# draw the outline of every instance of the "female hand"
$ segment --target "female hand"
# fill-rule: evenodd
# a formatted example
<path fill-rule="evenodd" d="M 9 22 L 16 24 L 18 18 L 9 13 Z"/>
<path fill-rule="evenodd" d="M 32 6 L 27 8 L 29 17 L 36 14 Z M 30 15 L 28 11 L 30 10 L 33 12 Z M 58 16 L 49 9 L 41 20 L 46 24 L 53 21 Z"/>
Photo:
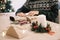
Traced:
<path fill-rule="evenodd" d="M 26 16 L 25 13 L 21 12 L 17 14 L 17 16 L 24 17 Z"/>
<path fill-rule="evenodd" d="M 39 13 L 39 11 L 29 11 L 31 12 L 27 12 L 29 13 L 28 16 L 33 16 Z"/>

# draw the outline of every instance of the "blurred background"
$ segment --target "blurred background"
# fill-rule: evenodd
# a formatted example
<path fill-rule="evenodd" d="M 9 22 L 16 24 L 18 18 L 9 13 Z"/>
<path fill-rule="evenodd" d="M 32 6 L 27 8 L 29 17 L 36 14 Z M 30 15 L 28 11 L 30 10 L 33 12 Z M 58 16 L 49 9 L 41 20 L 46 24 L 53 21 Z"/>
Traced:
<path fill-rule="evenodd" d="M 39 12 L 39 14 L 43 14 L 46 15 L 47 20 L 57 23 L 59 23 L 59 14 L 60 4 L 60 0 L 0 0 L 0 13 L 6 13 L 11 12 L 15 12 L 24 5 L 26 5 L 26 7 L 28 7 L 32 10 L 38 10 Z"/>

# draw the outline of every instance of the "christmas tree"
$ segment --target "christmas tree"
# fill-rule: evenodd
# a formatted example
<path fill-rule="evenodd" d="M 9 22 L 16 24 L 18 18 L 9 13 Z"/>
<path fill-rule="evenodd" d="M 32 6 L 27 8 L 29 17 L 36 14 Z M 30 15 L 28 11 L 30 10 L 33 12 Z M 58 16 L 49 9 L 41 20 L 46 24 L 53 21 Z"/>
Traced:
<path fill-rule="evenodd" d="M 10 4 L 11 4 L 11 1 L 10 0 L 6 0 L 6 2 L 0 1 L 0 12 L 4 12 L 2 13 L 7 12 L 14 12 L 14 10 Z"/>

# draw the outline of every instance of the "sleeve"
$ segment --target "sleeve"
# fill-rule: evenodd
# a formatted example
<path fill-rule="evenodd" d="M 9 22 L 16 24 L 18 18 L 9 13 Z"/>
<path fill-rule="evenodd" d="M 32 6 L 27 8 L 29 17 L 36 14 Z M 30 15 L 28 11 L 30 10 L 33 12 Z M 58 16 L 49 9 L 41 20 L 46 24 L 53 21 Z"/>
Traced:
<path fill-rule="evenodd" d="M 16 14 L 17 16 L 17 13 L 21 12 L 26 13 L 32 10 L 29 8 L 28 2 L 28 0 L 22 7 L 17 10 Z"/>

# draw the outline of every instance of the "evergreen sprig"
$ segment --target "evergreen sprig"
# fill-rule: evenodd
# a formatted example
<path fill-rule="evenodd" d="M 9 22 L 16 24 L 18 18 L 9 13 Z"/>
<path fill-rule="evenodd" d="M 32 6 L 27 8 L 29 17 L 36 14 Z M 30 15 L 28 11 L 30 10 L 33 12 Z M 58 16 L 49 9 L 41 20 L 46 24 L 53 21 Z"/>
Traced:
<path fill-rule="evenodd" d="M 36 26 L 36 22 L 35 24 L 33 21 L 31 30 L 37 33 L 49 33 L 47 32 L 51 31 L 51 30 L 50 23 L 49 25 L 48 23 L 46 28 L 44 27 L 40 24 L 39 27 L 37 24 Z"/>

